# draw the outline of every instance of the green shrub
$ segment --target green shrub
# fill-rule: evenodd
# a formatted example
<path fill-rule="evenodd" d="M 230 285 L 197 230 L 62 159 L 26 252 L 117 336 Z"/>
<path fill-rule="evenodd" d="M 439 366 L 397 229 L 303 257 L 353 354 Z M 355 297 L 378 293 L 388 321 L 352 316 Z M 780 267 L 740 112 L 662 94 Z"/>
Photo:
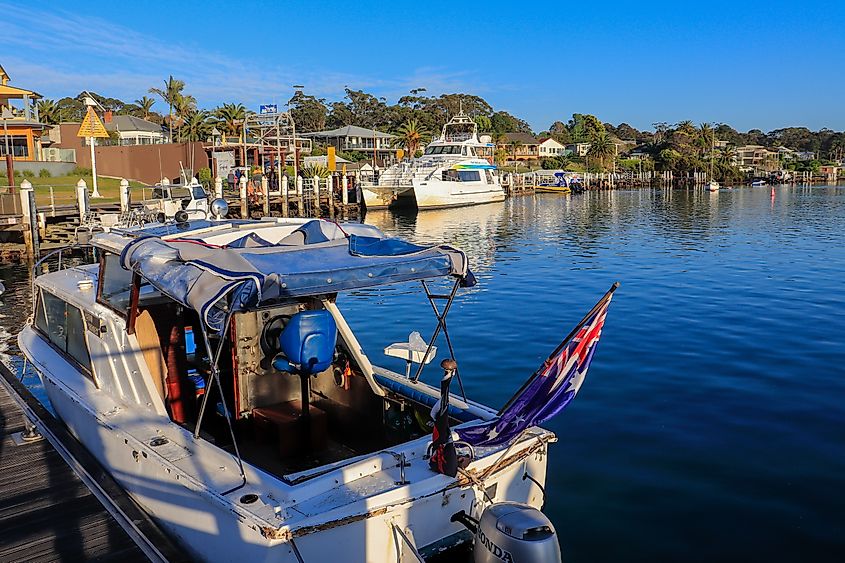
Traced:
<path fill-rule="evenodd" d="M 23 173 L 23 177 L 30 179 L 35 177 L 35 173 L 31 170 L 24 170 Z"/>
<path fill-rule="evenodd" d="M 212 176 L 211 169 L 207 167 L 199 169 L 198 175 L 198 179 L 200 183 L 204 186 L 208 186 L 212 185 L 213 181 Z"/>
<path fill-rule="evenodd" d="M 71 175 L 78 176 L 82 176 L 91 175 L 92 173 L 92 169 L 90 168 L 86 168 L 78 166 L 76 167 L 75 167 L 71 173 Z"/>
<path fill-rule="evenodd" d="M 40 179 L 41 178 L 51 178 L 52 176 L 51 172 L 49 170 L 45 169 L 41 169 L 38 175 Z"/>

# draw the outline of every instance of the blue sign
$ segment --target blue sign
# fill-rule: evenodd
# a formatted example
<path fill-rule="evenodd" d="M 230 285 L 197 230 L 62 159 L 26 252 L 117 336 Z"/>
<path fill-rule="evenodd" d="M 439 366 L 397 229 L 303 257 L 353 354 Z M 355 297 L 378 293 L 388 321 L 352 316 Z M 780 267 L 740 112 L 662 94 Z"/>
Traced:
<path fill-rule="evenodd" d="M 277 105 L 273 104 L 269 104 L 271 105 L 260 105 L 260 109 L 259 113 L 262 114 L 270 114 L 277 113 Z"/>

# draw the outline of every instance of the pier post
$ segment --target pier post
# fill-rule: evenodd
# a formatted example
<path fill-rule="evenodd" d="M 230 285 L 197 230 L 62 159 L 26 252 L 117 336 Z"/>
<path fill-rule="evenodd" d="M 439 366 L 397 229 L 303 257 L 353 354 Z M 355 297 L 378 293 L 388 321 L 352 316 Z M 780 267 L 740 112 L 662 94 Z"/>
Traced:
<path fill-rule="evenodd" d="M 239 184 L 239 194 L 241 202 L 241 219 L 248 219 L 248 210 L 247 187 L 247 179 L 245 175 L 240 177 Z"/>
<path fill-rule="evenodd" d="M 281 180 L 280 187 L 281 185 L 282 207 L 282 217 L 288 217 L 289 213 L 289 184 L 287 175 L 281 176 Z"/>
<path fill-rule="evenodd" d="M 36 258 L 39 254 L 39 245 L 37 223 L 37 211 L 35 201 L 34 190 L 29 180 L 25 179 L 20 184 L 19 196 L 21 203 L 24 230 L 23 235 L 26 253 L 29 258 Z"/>
<path fill-rule="evenodd" d="M 348 177 L 344 174 L 341 181 L 342 195 L 341 193 L 342 203 L 344 206 L 344 213 L 345 211 L 345 207 L 349 205 L 348 190 Z"/>
<path fill-rule="evenodd" d="M 84 223 L 85 219 L 89 212 L 89 200 L 87 184 L 84 179 L 80 179 L 76 185 L 77 204 L 80 224 Z"/>
<path fill-rule="evenodd" d="M 121 179 L 120 184 L 119 192 L 120 200 L 120 207 L 121 213 L 127 213 L 129 210 L 131 199 L 129 183 L 127 179 Z"/>
<path fill-rule="evenodd" d="M 330 218 L 334 219 L 335 216 L 333 187 L 333 176 L 329 175 L 326 181 L 326 185 L 328 197 L 328 210 Z"/>
<path fill-rule="evenodd" d="M 269 184 L 268 179 L 266 175 L 262 175 L 261 180 L 261 186 L 263 197 L 263 216 L 265 217 L 269 216 Z"/>
<path fill-rule="evenodd" d="M 319 218 L 321 213 L 320 202 L 320 178 L 316 174 L 313 178 L 313 187 L 315 204 L 314 215 L 315 217 Z"/>
<path fill-rule="evenodd" d="M 223 179 L 219 176 L 215 177 L 214 191 L 214 195 L 215 199 L 222 199 L 223 195 Z"/>
<path fill-rule="evenodd" d="M 298 214 L 300 217 L 303 216 L 303 178 L 300 176 L 296 176 L 296 184 L 297 204 Z"/>

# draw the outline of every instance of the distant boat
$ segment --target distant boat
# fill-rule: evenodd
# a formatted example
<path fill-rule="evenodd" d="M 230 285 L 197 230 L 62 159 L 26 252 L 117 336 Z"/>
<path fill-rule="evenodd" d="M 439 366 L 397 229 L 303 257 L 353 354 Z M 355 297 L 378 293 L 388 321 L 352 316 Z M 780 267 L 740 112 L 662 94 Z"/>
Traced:
<path fill-rule="evenodd" d="M 714 192 L 719 191 L 720 187 L 720 185 L 717 181 L 713 180 L 709 180 L 711 181 L 707 182 L 706 187 L 709 191 Z"/>
<path fill-rule="evenodd" d="M 361 183 L 365 204 L 368 210 L 407 203 L 420 209 L 430 209 L 473 205 L 504 201 L 505 197 L 496 166 L 483 155 L 495 149 L 493 144 L 479 140 L 477 124 L 462 111 L 443 126 L 441 136 L 426 147 L 423 155 L 408 161 L 402 161 L 386 169 L 375 182 Z"/>
<path fill-rule="evenodd" d="M 754 180 L 751 182 L 751 186 L 755 187 L 766 186 L 767 184 L 766 180 L 760 179 L 756 179 L 758 180 Z"/>
<path fill-rule="evenodd" d="M 577 174 L 560 170 L 552 171 L 541 170 L 534 173 L 535 181 L 535 191 L 541 192 L 562 193 L 566 194 L 574 192 L 579 193 L 583 191 L 580 182 L 580 178 Z"/>

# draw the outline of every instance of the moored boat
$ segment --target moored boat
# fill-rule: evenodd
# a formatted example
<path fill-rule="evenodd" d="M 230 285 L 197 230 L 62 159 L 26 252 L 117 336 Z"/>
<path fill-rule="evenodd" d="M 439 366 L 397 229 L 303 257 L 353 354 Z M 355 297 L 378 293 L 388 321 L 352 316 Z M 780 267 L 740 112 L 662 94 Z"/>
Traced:
<path fill-rule="evenodd" d="M 361 187 L 367 209 L 376 209 L 394 205 L 405 205 L 423 209 L 432 209 L 502 202 L 505 198 L 496 166 L 492 162 L 492 144 L 480 141 L 476 123 L 461 111 L 445 124 L 439 138 L 433 141 L 426 147 L 422 156 L 398 163 L 388 168 L 380 174 L 377 182 L 362 182 Z M 490 153 L 489 161 L 484 153 Z"/>
<path fill-rule="evenodd" d="M 417 363 L 416 373 L 400 374 L 374 365 L 336 305 L 339 292 L 394 283 L 446 279 L 451 285 L 445 311 L 461 288 L 475 284 L 465 253 L 447 246 L 419 246 L 384 236 L 376 227 L 314 220 L 279 219 L 256 221 L 203 220 L 113 229 L 92 238 L 98 261 L 36 277 L 33 319 L 18 336 L 19 347 L 41 377 L 55 412 L 128 492 L 197 559 L 220 561 L 267 560 L 292 561 L 399 561 L 409 553 L 434 554 L 482 533 L 485 521 L 518 513 L 523 522 L 535 522 L 531 536 L 553 552 L 557 541 L 552 525 L 535 509 L 542 506 L 548 446 L 556 437 L 539 425 L 575 397 L 593 356 L 613 290 L 602 299 L 505 407 L 497 411 L 450 390 L 452 379 L 461 379 L 454 358 L 441 361 L 442 375 L 437 386 L 422 381 L 423 368 L 436 356 L 436 334 L 446 330 L 442 317 L 428 345 L 388 347 L 407 351 L 408 364 Z M 531 548 L 512 537 L 510 551 Z M 476 549 L 502 548 L 482 540 Z M 422 283 L 426 298 L 441 299 Z"/>

